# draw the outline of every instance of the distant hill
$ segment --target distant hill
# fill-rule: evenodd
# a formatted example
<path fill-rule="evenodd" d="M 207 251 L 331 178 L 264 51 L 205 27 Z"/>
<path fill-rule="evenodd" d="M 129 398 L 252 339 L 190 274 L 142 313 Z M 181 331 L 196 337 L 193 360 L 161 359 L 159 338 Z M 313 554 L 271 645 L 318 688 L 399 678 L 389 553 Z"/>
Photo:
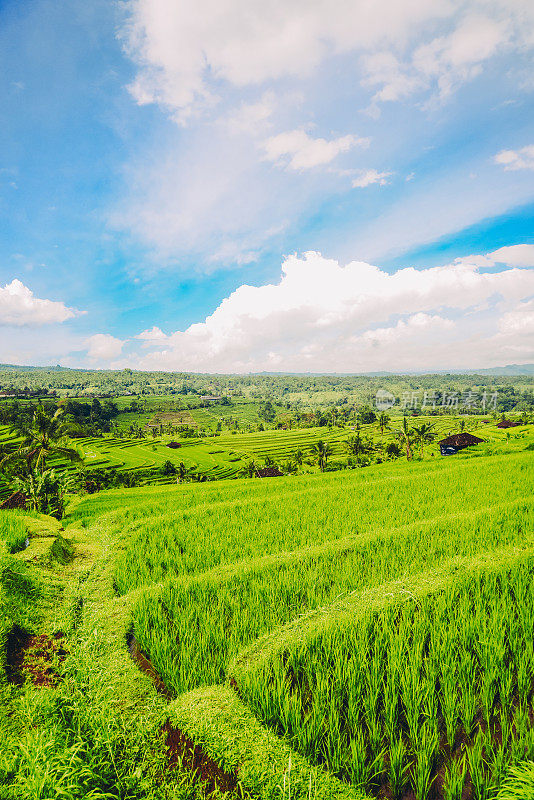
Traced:
<path fill-rule="evenodd" d="M 343 377 L 347 376 L 380 377 L 387 377 L 399 375 L 481 375 L 504 376 L 534 376 L 534 364 L 525 364 L 523 365 L 508 365 L 500 367 L 461 369 L 457 369 L 451 368 L 447 369 L 425 370 L 407 370 L 398 372 L 390 371 L 374 371 L 354 373 L 344 372 L 329 373 L 317 372 L 293 373 L 295 372 L 262 372 L 256 374 L 275 377 L 287 375 L 320 376 L 338 376 Z"/>
<path fill-rule="evenodd" d="M 70 369 L 59 365 L 41 366 L 25 366 L 10 364 L 0 364 L 0 370 L 32 371 L 67 371 Z"/>
<path fill-rule="evenodd" d="M 505 376 L 512 375 L 534 375 L 534 364 L 525 364 L 523 365 L 509 365 L 502 367 L 496 367 L 485 370 L 478 370 L 479 373 L 499 376 L 501 375 Z"/>
<path fill-rule="evenodd" d="M 431 370 L 407 370 L 399 372 L 390 371 L 348 372 L 325 373 L 321 372 L 270 372 L 248 373 L 263 376 L 340 376 L 383 377 L 401 375 L 480 375 L 503 376 L 534 376 L 534 364 L 497 366 L 489 368 L 456 369 L 452 368 Z M 104 369 L 90 370 L 86 368 L 71 368 L 58 365 L 40 366 L 24 366 L 12 364 L 0 364 L 0 370 L 7 370 L 33 372 L 41 371 L 52 372 L 111 372 Z M 208 373 L 187 373 L 191 374 L 208 375 Z M 176 372 L 168 372 L 168 374 L 183 374 Z M 143 370 L 133 370 L 133 372 L 143 372 Z M 163 374 L 167 371 L 159 371 Z M 234 373 L 226 373 L 230 375 Z"/>

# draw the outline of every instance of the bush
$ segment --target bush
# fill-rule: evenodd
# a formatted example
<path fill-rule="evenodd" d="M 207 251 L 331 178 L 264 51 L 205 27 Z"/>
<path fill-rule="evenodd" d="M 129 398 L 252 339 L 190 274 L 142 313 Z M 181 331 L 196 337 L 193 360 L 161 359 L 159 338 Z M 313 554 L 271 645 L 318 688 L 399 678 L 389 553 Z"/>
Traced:
<path fill-rule="evenodd" d="M 166 460 L 162 466 L 160 470 L 162 475 L 167 476 L 176 474 L 177 470 L 174 464 L 170 460 Z"/>

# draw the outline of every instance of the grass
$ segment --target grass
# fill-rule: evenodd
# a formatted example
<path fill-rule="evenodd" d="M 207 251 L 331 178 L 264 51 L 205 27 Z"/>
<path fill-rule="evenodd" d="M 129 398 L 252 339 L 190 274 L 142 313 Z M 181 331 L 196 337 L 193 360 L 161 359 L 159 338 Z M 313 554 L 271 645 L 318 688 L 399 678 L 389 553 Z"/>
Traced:
<path fill-rule="evenodd" d="M 454 555 L 470 556 L 485 548 L 531 542 L 534 519 L 534 501 L 508 501 L 479 511 L 458 513 L 435 520 L 384 529 L 291 552 L 268 556 L 213 569 L 200 575 L 168 579 L 155 591 L 141 594 L 135 613 L 135 634 L 169 687 L 180 693 L 196 686 L 222 682 L 227 676 L 228 665 L 241 649 L 259 637 L 305 612 L 332 601 L 341 595 L 422 569 L 433 566 Z"/>
<path fill-rule="evenodd" d="M 461 510 L 468 512 L 526 496 L 532 468 L 530 452 L 521 452 L 481 459 L 442 459 L 427 463 L 377 465 L 364 470 L 318 475 L 279 478 L 274 481 L 243 480 L 208 484 L 199 489 L 194 485 L 133 489 L 126 495 L 119 490 L 86 498 L 73 510 L 73 518 L 106 514 L 105 523 L 116 536 L 115 579 L 120 592 L 178 575 L 193 574 L 236 561 L 288 550 L 298 550 L 308 546 L 410 524 L 418 521 L 433 520 L 438 527 L 443 516 L 458 513 L 458 498 L 462 497 Z"/>
<path fill-rule="evenodd" d="M 16 512 L 4 513 L 0 512 L 0 542 L 4 543 L 7 552 L 14 553 L 24 549 L 28 536 L 28 531 L 25 522 L 25 515 Z"/>
<path fill-rule="evenodd" d="M 263 722 L 284 736 L 298 752 L 368 792 L 375 793 L 386 784 L 397 798 L 410 788 L 418 800 L 426 800 L 441 767 L 452 776 L 459 761 L 469 779 L 477 798 L 494 796 L 509 765 L 534 755 L 534 734 L 530 722 L 534 667 L 534 651 L 532 642 L 534 550 L 494 553 L 465 565 L 452 561 L 452 567 L 417 576 L 403 584 L 387 584 L 373 593 L 367 591 L 327 610 L 281 638 L 274 633 L 269 647 L 259 645 L 235 667 L 240 694 Z"/>
<path fill-rule="evenodd" d="M 386 790 L 397 798 L 409 790 L 419 800 L 432 796 L 453 800 L 468 786 L 474 800 L 487 800 L 528 782 L 528 760 L 534 757 L 531 718 L 534 669 L 532 587 L 534 564 L 531 432 L 519 427 L 508 436 L 490 425 L 484 427 L 485 444 L 451 458 L 430 457 L 431 445 L 422 460 L 379 463 L 365 469 L 291 476 L 270 480 L 240 480 L 116 489 L 72 501 L 61 535 L 69 544 L 68 558 L 49 558 L 60 523 L 22 517 L 32 534 L 29 549 L 8 556 L 1 599 L 4 634 L 15 621 L 34 631 L 65 631 L 69 649 L 59 686 L 38 692 L 28 685 L 19 690 L 0 681 L 0 700 L 10 714 L 0 720 L 0 734 L 7 743 L 0 757 L 0 796 L 32 798 L 195 798 L 202 790 L 185 769 L 169 772 L 160 730 L 167 719 L 227 771 L 237 772 L 238 786 L 231 800 L 359 800 Z M 321 428 L 187 440 L 174 452 L 160 440 L 95 439 L 82 442 L 88 460 L 121 463 L 121 469 L 154 469 L 159 458 L 184 460 L 187 453 L 207 470 L 278 452 L 277 458 L 328 434 L 339 448 L 348 431 Z M 132 629 L 175 697 L 169 703 L 130 659 L 125 642 Z M 375 425 L 362 433 L 380 437 Z M 7 512 L 16 527 L 20 515 Z M 8 528 L 0 513 L 0 531 Z"/>

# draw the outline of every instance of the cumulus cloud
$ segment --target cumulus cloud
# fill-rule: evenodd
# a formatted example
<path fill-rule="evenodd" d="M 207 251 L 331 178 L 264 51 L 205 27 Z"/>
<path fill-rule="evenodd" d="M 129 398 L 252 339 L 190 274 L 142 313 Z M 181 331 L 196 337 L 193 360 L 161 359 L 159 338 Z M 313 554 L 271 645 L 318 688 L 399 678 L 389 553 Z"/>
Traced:
<path fill-rule="evenodd" d="M 358 176 L 352 182 L 353 188 L 364 188 L 373 184 L 377 184 L 381 186 L 386 185 L 391 174 L 391 172 L 383 171 L 385 172 L 379 172 L 374 169 L 370 169 L 361 171 Z"/>
<path fill-rule="evenodd" d="M 368 146 L 369 140 L 364 138 L 359 138 L 353 135 L 347 135 L 335 139 L 313 138 L 303 130 L 299 129 L 285 132 L 269 138 L 264 143 L 264 147 L 266 158 L 271 161 L 298 171 L 313 168 L 331 163 L 339 154 L 347 152 L 358 145 Z"/>
<path fill-rule="evenodd" d="M 499 321 L 499 328 L 502 333 L 523 336 L 534 336 L 534 300 L 530 300 L 519 304 L 511 311 L 504 314 Z"/>
<path fill-rule="evenodd" d="M 341 136 L 337 139 L 315 139 L 303 130 L 294 130 L 272 136 L 264 142 L 265 156 L 268 160 L 295 170 L 310 169 L 328 164 L 332 161 L 341 153 L 346 153 L 357 145 L 368 146 L 369 140 L 350 135 L 346 136 Z"/>
<path fill-rule="evenodd" d="M 109 334 L 96 334 L 87 338 L 85 345 L 87 352 L 89 358 L 95 361 L 107 361 L 111 359 L 116 358 L 121 354 L 125 341 L 117 338 Z"/>
<path fill-rule="evenodd" d="M 55 323 L 61 323 L 75 316 L 75 310 L 66 306 L 63 302 L 37 298 L 30 289 L 19 280 L 15 279 L 0 289 L 0 325 L 29 326 L 36 326 Z"/>
<path fill-rule="evenodd" d="M 529 145 L 517 150 L 503 150 L 496 154 L 494 158 L 495 163 L 503 166 L 505 170 L 510 171 L 529 169 L 534 169 L 534 145 Z"/>
<path fill-rule="evenodd" d="M 514 246 L 503 247 L 488 254 L 489 258 L 498 263 L 503 263 L 511 266 L 526 267 L 534 267 L 534 245 L 530 244 L 519 244 Z"/>
<path fill-rule="evenodd" d="M 138 334 L 135 338 L 149 342 L 152 342 L 164 340 L 168 337 L 166 335 L 158 326 L 154 326 L 150 329 L 147 329 Z"/>
<path fill-rule="evenodd" d="M 148 354 L 136 363 L 140 367 L 200 371 L 257 371 L 273 369 L 295 371 L 358 371 L 384 369 L 472 366 L 489 358 L 495 364 L 519 346 L 526 358 L 534 358 L 534 341 L 526 345 L 504 315 L 529 310 L 520 305 L 534 293 L 534 270 L 514 268 L 483 273 L 476 264 L 460 262 L 422 270 L 406 268 L 391 274 L 366 262 L 354 261 L 344 266 L 315 252 L 308 252 L 303 257 L 291 256 L 283 261 L 280 282 L 256 287 L 241 285 L 204 321 L 170 335 L 157 350 Z M 497 328 L 500 315 L 504 320 L 502 329 Z"/>

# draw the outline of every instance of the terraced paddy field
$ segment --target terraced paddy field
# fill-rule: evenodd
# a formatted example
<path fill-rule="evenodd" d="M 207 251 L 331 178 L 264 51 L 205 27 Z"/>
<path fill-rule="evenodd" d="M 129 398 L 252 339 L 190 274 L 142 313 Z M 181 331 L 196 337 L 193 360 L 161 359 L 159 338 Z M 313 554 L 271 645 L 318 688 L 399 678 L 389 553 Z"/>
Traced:
<path fill-rule="evenodd" d="M 177 479 L 172 476 L 164 477 L 159 472 L 165 461 L 171 461 L 177 468 L 181 461 L 190 473 L 210 479 L 236 478 L 252 459 L 259 466 L 267 459 L 280 463 L 292 458 L 300 450 L 308 472 L 315 470 L 311 449 L 320 439 L 332 447 L 331 460 L 340 465 L 346 464 L 348 456 L 345 441 L 356 434 L 355 428 L 332 426 L 289 430 L 271 430 L 248 434 L 237 433 L 203 438 L 182 438 L 170 435 L 137 439 L 126 439 L 109 436 L 94 438 L 78 438 L 72 442 L 84 460 L 86 468 L 112 468 L 124 472 L 143 472 L 143 479 L 150 483 L 174 483 Z M 504 446 L 509 447 L 515 442 L 521 443 L 528 434 L 529 425 L 503 430 L 497 428 L 494 419 L 485 424 L 478 417 L 466 418 L 422 416 L 411 420 L 413 425 L 432 424 L 435 435 L 434 441 L 424 445 L 424 456 L 439 455 L 438 439 L 459 431 L 461 422 L 485 442 L 476 449 L 476 454 L 487 454 Z M 391 441 L 396 441 L 398 432 L 402 425 L 402 416 L 393 416 L 388 427 L 382 433 L 377 424 L 359 426 L 359 435 L 370 441 L 380 453 Z M 19 441 L 6 426 L 0 426 L 0 446 L 14 449 Z M 49 461 L 50 466 L 71 472 L 74 468 L 62 459 L 52 457 Z M 0 500 L 9 494 L 8 486 L 0 482 Z M 175 450 L 166 446 L 171 439 L 176 439 L 181 446 Z M 190 413 L 210 413 L 208 409 L 198 409 Z M 416 456 L 420 456 L 419 447 L 414 447 Z"/>
<path fill-rule="evenodd" d="M 262 480 L 236 480 L 102 492 L 73 502 L 62 532 L 58 522 L 5 511 L 0 518 L 0 537 L 14 564 L 3 561 L 0 630 L 5 657 L 12 661 L 10 631 L 23 627 L 53 643 L 59 631 L 67 635 L 64 656 L 46 690 L 26 684 L 23 701 L 13 688 L 0 689 L 10 714 L 0 729 L 7 744 L 0 761 L 0 782 L 9 797 L 50 797 L 65 784 L 64 797 L 200 797 L 207 788 L 233 798 L 462 798 L 494 798 L 507 783 L 512 766 L 528 773 L 534 754 L 533 714 L 534 666 L 534 566 L 533 433 L 525 427 L 506 440 L 496 428 L 486 447 L 448 457 L 377 464 L 367 469 Z M 73 562 L 54 563 L 54 536 L 72 544 Z M 23 578 L 32 600 L 9 598 Z"/>
<path fill-rule="evenodd" d="M 110 468 L 125 472 L 154 472 L 153 476 L 149 477 L 150 482 L 175 482 L 176 478 L 171 476 L 166 478 L 159 476 L 159 470 L 166 461 L 170 461 L 177 467 L 183 461 L 187 470 L 210 479 L 218 479 L 234 477 L 246 466 L 247 458 L 228 447 L 222 447 L 217 439 L 202 440 L 187 438 L 180 439 L 180 448 L 174 449 L 167 447 L 170 436 L 164 438 L 124 439 L 107 436 L 94 438 L 85 437 L 72 440 L 72 446 L 76 448 L 83 459 L 85 468 Z M 16 448 L 20 440 L 12 434 L 8 426 L 0 426 L 0 442 L 12 449 Z M 47 461 L 49 466 L 72 473 L 76 468 L 62 458 L 52 456 Z M 6 484 L 2 484 L 0 478 L 0 499 L 8 495 L 9 490 Z"/>
<path fill-rule="evenodd" d="M 487 446 L 453 456 L 379 464 L 366 469 L 261 480 L 240 480 L 107 491 L 80 500 L 71 507 L 63 536 L 99 542 L 100 552 L 86 578 L 68 589 L 72 632 L 73 655 L 66 660 L 70 691 L 80 683 L 96 718 L 125 719 L 129 737 L 156 737 L 161 728 L 179 769 L 163 771 L 176 797 L 193 797 L 203 784 L 190 778 L 195 769 L 210 790 L 225 791 L 231 798 L 396 798 L 424 800 L 494 799 L 509 784 L 512 767 L 527 781 L 534 754 L 534 562 L 533 433 L 525 427 L 506 440 L 496 429 Z M 150 766 L 142 762 L 142 775 L 150 774 Z M 524 791 L 534 792 L 533 780 Z"/>

